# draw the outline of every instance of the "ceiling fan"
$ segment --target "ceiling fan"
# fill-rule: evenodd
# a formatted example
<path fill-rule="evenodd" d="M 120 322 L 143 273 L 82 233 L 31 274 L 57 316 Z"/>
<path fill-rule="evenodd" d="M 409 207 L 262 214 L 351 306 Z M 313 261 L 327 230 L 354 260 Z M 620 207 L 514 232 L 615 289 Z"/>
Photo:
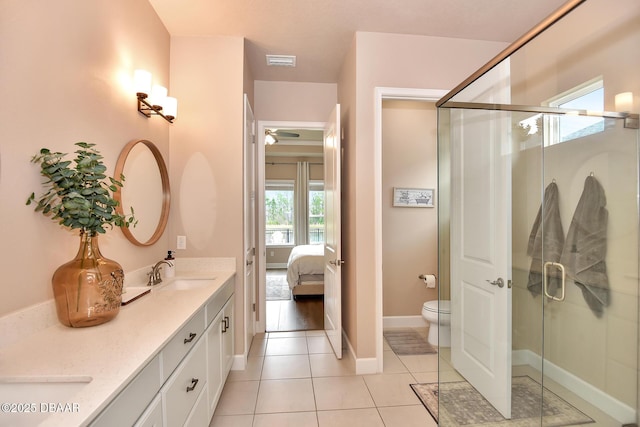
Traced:
<path fill-rule="evenodd" d="M 268 146 L 274 144 L 278 142 L 278 137 L 283 137 L 296 138 L 301 135 L 298 133 L 281 130 L 275 129 L 265 129 L 265 142 Z"/>

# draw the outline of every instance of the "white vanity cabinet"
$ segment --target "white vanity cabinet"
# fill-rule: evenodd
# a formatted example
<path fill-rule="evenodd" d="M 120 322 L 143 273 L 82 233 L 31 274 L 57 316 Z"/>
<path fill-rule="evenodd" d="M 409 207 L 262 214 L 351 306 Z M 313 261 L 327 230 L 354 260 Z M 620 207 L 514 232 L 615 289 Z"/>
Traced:
<path fill-rule="evenodd" d="M 160 355 L 156 355 L 151 362 L 147 364 L 144 368 L 91 424 L 91 427 L 129 426 L 134 424 L 145 410 L 150 404 L 156 395 L 162 384 L 161 378 L 160 359 Z"/>
<path fill-rule="evenodd" d="M 208 326 L 205 333 L 207 344 L 207 372 L 208 394 L 207 400 L 210 419 L 213 415 L 218 401 L 233 361 L 233 313 L 233 290 L 230 289 L 226 292 L 220 293 L 217 298 L 212 299 L 207 306 L 207 316 Z"/>
<path fill-rule="evenodd" d="M 208 425 L 220 395 L 233 360 L 233 307 L 234 281 L 233 276 L 198 310 L 162 348 L 159 352 L 90 425 L 91 427 L 112 426 L 161 427 L 188 426 L 199 427 Z"/>

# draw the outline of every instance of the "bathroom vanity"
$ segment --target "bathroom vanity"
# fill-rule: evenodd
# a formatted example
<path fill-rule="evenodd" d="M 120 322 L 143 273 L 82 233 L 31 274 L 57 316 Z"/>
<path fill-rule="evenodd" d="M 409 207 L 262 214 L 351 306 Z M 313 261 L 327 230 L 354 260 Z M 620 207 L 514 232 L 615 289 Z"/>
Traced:
<path fill-rule="evenodd" d="M 233 343 L 235 258 L 216 260 L 212 265 L 198 261 L 190 264 L 184 260 L 180 260 L 175 278 L 167 279 L 148 294 L 122 307 L 120 314 L 110 322 L 93 328 L 75 329 L 56 324 L 0 349 L 0 403 L 7 404 L 0 414 L 0 425 L 89 426 L 203 426 L 209 424 L 233 361 Z"/>

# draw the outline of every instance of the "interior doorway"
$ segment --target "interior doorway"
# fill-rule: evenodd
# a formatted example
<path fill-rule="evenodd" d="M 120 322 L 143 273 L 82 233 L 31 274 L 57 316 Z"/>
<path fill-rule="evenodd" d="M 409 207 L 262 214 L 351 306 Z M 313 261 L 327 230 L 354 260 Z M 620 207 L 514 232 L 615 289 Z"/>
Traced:
<path fill-rule="evenodd" d="M 376 368 L 369 373 L 383 372 L 383 365 L 385 350 L 383 334 L 384 325 L 383 260 L 383 208 L 385 201 L 389 205 L 389 200 L 385 199 L 385 191 L 383 187 L 383 143 L 382 130 L 383 100 L 419 101 L 424 102 L 436 102 L 449 91 L 434 89 L 388 88 L 378 86 L 375 90 L 375 128 L 374 143 L 375 205 L 374 217 L 375 225 L 375 262 L 374 266 L 375 274 L 376 304 Z M 415 321 L 415 316 L 408 316 Z"/>
<path fill-rule="evenodd" d="M 323 329 L 324 312 L 322 282 L 313 283 L 313 277 L 305 277 L 305 287 L 297 286 L 297 274 L 313 267 L 303 263 L 305 258 L 292 250 L 300 248 L 322 251 L 324 239 L 323 196 L 323 123 L 309 122 L 258 122 L 258 204 L 259 273 L 258 278 L 259 312 L 258 331 L 277 332 Z M 293 257 L 300 262 L 288 270 L 289 260 Z"/>

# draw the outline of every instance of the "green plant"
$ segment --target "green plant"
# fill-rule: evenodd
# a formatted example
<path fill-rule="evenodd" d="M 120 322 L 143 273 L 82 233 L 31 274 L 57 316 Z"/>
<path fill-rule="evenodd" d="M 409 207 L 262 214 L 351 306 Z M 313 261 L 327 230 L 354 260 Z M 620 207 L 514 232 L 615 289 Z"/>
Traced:
<path fill-rule="evenodd" d="M 106 183 L 105 167 L 102 161 L 103 156 L 94 148 L 95 144 L 79 142 L 74 145 L 81 147 L 75 152 L 77 156 L 73 161 L 65 160 L 67 153 L 53 152 L 45 148 L 32 158 L 32 162 L 40 165 L 41 174 L 48 179 L 43 184 L 47 191 L 36 199 L 34 192 L 28 197 L 26 204 L 36 203 L 35 210 L 41 212 L 68 229 L 78 229 L 91 235 L 106 232 L 105 226 L 136 226 L 133 207 L 129 215 L 119 215 L 115 209 L 118 203 L 111 195 L 123 186 L 124 176 L 120 175 L 119 180 L 109 177 L 109 184 Z"/>

